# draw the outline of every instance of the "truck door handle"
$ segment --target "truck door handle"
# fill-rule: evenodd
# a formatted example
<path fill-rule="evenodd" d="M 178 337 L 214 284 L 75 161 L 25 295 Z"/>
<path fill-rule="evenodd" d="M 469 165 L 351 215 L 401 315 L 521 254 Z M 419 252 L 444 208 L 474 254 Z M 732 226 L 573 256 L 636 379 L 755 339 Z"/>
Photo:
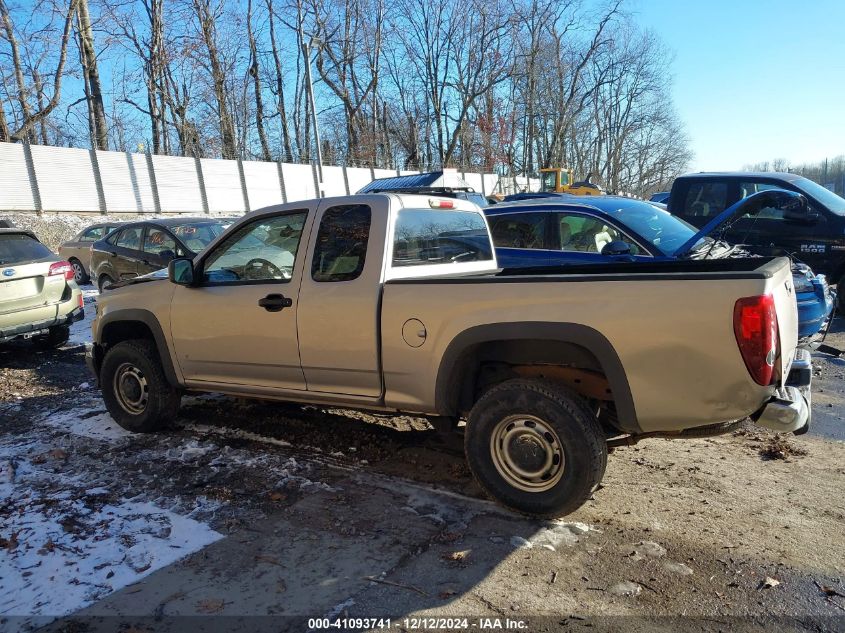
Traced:
<path fill-rule="evenodd" d="M 270 312 L 278 312 L 287 307 L 291 307 L 293 302 L 291 298 L 287 298 L 280 294 L 270 294 L 258 301 L 259 306 Z"/>
<path fill-rule="evenodd" d="M 117 253 L 112 251 L 109 251 L 109 255 L 112 257 L 116 257 L 117 255 Z"/>

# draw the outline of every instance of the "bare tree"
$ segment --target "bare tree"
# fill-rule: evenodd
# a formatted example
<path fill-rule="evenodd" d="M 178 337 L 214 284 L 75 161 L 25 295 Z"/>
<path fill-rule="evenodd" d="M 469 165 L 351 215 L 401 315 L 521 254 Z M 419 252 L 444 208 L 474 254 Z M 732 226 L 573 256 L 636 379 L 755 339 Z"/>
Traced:
<path fill-rule="evenodd" d="M 93 146 L 97 149 L 108 150 L 108 131 L 100 79 L 88 4 L 88 0 L 77 0 L 77 14 L 80 55 L 91 122 Z"/>
<path fill-rule="evenodd" d="M 230 96 L 226 78 L 226 72 L 220 57 L 220 53 L 218 47 L 217 22 L 222 20 L 223 14 L 223 3 L 210 0 L 192 0 L 192 4 L 199 27 L 202 41 L 205 47 L 204 55 L 199 59 L 200 63 L 208 69 L 212 83 L 216 114 L 220 132 L 221 146 L 221 154 L 224 159 L 236 159 L 238 154 L 234 122 L 230 110 Z"/>
<path fill-rule="evenodd" d="M 18 88 L 18 97 L 21 108 L 21 118 L 16 130 L 7 134 L 10 141 L 18 141 L 26 139 L 32 141 L 37 140 L 34 136 L 34 128 L 52 112 L 59 104 L 61 97 L 61 87 L 67 56 L 68 45 L 73 17 L 76 10 L 77 0 L 69 0 L 64 17 L 64 25 L 59 45 L 59 50 L 53 82 L 53 95 L 44 105 L 34 112 L 30 108 L 27 99 L 27 89 L 23 80 L 24 75 L 14 33 L 14 26 L 4 0 L 0 0 L 0 17 L 3 22 L 6 38 L 13 52 L 12 56 L 14 71 Z"/>

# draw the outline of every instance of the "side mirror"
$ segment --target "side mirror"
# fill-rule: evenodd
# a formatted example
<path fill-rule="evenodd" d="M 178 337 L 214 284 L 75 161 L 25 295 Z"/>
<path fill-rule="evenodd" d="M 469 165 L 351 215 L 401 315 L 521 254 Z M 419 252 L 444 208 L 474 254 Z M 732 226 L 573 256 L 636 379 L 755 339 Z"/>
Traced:
<path fill-rule="evenodd" d="M 169 249 L 165 249 L 159 252 L 159 256 L 164 259 L 169 261 L 175 258 L 177 254 L 173 250 Z"/>
<path fill-rule="evenodd" d="M 195 273 L 192 260 L 188 258 L 174 258 L 168 264 L 168 279 L 173 283 L 185 286 L 190 286 L 194 284 L 195 280 Z"/>
<path fill-rule="evenodd" d="M 784 220 L 801 224 L 811 225 L 817 223 L 820 218 L 820 214 L 805 205 L 801 208 L 790 208 L 788 207 L 783 209 L 783 216 Z"/>
<path fill-rule="evenodd" d="M 632 252 L 631 245 L 626 242 L 619 240 L 615 240 L 606 244 L 601 251 L 601 255 L 606 256 L 614 256 L 631 255 Z"/>

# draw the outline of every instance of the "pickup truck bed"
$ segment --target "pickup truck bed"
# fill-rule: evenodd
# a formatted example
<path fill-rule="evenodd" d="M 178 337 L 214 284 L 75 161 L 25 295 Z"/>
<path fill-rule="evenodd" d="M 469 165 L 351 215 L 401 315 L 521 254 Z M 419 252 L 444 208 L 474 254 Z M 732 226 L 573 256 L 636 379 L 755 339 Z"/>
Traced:
<path fill-rule="evenodd" d="M 609 446 L 657 435 L 670 437 L 723 432 L 747 416 L 779 431 L 796 431 L 808 424 L 809 372 L 792 373 L 797 339 L 797 314 L 789 262 L 782 258 L 766 258 L 614 264 L 527 271 L 500 271 L 483 214 L 470 202 L 406 195 L 382 194 L 300 202 L 254 212 L 233 225 L 197 258 L 171 261 L 167 276 L 154 274 L 110 289 L 100 298 L 87 360 L 99 380 L 108 410 L 118 423 L 132 431 L 157 431 L 176 416 L 182 391 L 213 391 L 242 396 L 424 415 L 441 428 L 466 420 L 464 435 L 469 465 L 482 487 L 507 507 L 544 516 L 564 515 L 582 505 L 603 475 Z"/>
<path fill-rule="evenodd" d="M 402 339 L 385 336 L 381 342 L 387 407 L 448 415 L 465 415 L 477 396 L 468 385 L 478 382 L 464 373 L 481 370 L 483 364 L 555 366 L 581 348 L 584 354 L 570 364 L 603 373 L 607 377 L 620 429 L 632 433 L 679 430 L 734 421 L 754 413 L 769 398 L 769 389 L 752 381 L 737 347 L 732 319 L 736 298 L 775 293 L 782 305 L 778 315 L 782 349 L 794 349 L 797 339 L 796 313 L 786 289 L 791 283 L 791 272 L 781 258 L 704 261 L 674 261 L 637 264 L 613 264 L 512 271 L 447 279 L 432 277 L 390 281 L 385 284 L 381 318 L 383 332 L 398 331 L 410 313 L 426 327 L 425 350 L 408 346 Z M 792 357 L 779 358 L 781 382 L 785 381 Z M 437 375 L 437 381 L 421 381 L 418 377 Z"/>

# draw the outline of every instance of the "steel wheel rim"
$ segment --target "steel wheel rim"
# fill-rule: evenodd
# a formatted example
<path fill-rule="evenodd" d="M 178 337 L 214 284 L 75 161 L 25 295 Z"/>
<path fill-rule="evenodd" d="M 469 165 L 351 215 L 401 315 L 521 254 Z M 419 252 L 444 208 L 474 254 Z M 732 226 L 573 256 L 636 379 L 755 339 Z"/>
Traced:
<path fill-rule="evenodd" d="M 139 415 L 145 411 L 149 397 L 149 386 L 142 371 L 130 363 L 122 363 L 114 374 L 113 383 L 113 391 L 120 406 L 131 415 Z"/>
<path fill-rule="evenodd" d="M 562 445 L 557 434 L 551 426 L 536 416 L 522 414 L 509 416 L 498 422 L 491 436 L 490 451 L 492 460 L 496 469 L 509 485 L 526 492 L 544 492 L 552 488 L 560 481 L 565 469 L 565 458 Z"/>
<path fill-rule="evenodd" d="M 73 269 L 74 273 L 74 279 L 77 283 L 81 283 L 84 277 L 84 271 L 81 265 L 77 262 L 72 262 L 71 265 Z"/>

